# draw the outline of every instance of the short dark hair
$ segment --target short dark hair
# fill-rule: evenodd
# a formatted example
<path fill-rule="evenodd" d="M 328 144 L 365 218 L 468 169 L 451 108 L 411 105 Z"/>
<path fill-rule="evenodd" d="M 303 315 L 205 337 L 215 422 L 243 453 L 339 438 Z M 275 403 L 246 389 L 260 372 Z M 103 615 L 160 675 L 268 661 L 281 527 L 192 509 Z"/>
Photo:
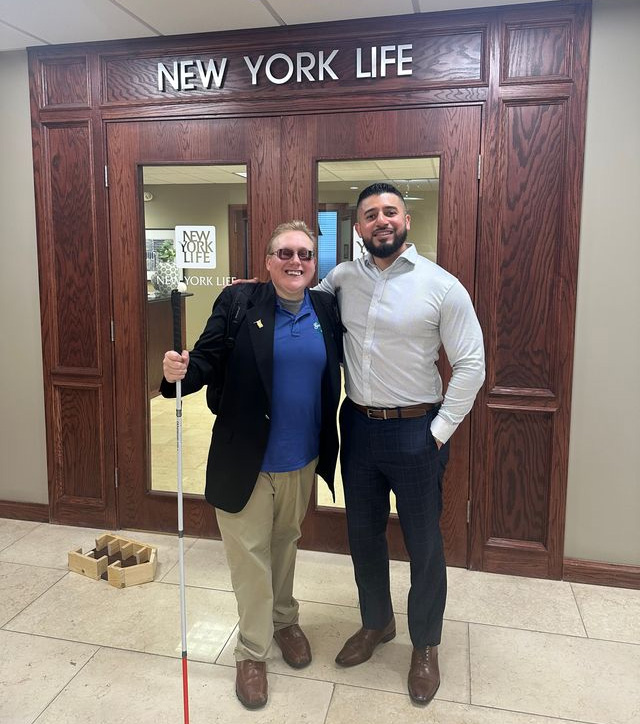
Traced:
<path fill-rule="evenodd" d="M 389 183 L 385 182 L 377 182 L 370 185 L 363 189 L 360 193 L 357 200 L 356 209 L 359 208 L 360 204 L 368 197 L 388 193 L 398 196 L 406 210 L 406 206 L 401 192 L 396 187 Z"/>

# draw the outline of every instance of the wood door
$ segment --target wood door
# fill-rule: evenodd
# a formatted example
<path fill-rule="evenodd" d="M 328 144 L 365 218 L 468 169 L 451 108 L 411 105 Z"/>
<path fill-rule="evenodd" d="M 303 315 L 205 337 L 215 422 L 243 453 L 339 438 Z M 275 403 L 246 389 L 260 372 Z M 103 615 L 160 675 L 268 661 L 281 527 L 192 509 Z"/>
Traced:
<path fill-rule="evenodd" d="M 283 118 L 282 139 L 283 174 L 281 185 L 287 192 L 283 199 L 283 218 L 303 218 L 315 226 L 317 203 L 317 163 L 321 161 L 408 158 L 437 156 L 440 160 L 440 187 L 438 221 L 437 262 L 459 278 L 474 298 L 476 234 L 478 199 L 478 157 L 480 146 L 481 109 L 477 106 L 462 107 L 297 116 Z M 468 416 L 452 438 L 450 459 L 446 474 L 442 524 L 447 560 L 450 565 L 466 566 L 468 558 L 468 505 L 470 486 L 470 435 L 472 416 Z M 337 552 L 347 550 L 346 529 L 343 511 L 312 504 L 305 522 L 302 546 Z M 390 554 L 395 558 L 407 558 L 398 521 L 392 517 L 388 531 Z M 440 366 L 445 385 L 450 375 L 450 369 L 445 362 Z"/>
<path fill-rule="evenodd" d="M 147 291 L 145 283 L 144 218 L 142 196 L 142 167 L 157 165 L 192 165 L 245 164 L 247 169 L 250 229 L 273 229 L 280 221 L 279 121 L 270 119 L 234 119 L 108 123 L 106 130 L 109 179 L 109 212 L 114 296 L 113 303 L 116 386 L 115 403 L 119 522 L 120 526 L 163 531 L 174 531 L 176 527 L 176 494 L 152 490 L 150 484 L 149 413 L 146 350 L 147 328 Z M 187 534 L 209 537 L 219 536 L 212 509 L 200 495 L 185 495 L 184 526 Z M 249 239 L 252 260 L 263 260 L 266 241 L 263 234 Z M 251 264 L 249 274 L 258 275 L 261 271 Z"/>

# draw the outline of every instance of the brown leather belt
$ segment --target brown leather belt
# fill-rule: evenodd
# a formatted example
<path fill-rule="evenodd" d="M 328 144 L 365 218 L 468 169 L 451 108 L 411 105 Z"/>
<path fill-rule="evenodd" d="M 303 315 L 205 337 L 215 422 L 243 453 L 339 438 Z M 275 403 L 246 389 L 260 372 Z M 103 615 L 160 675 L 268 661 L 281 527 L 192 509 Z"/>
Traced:
<path fill-rule="evenodd" d="M 404 407 L 386 408 L 378 408 L 368 407 L 355 403 L 350 400 L 351 404 L 359 411 L 364 414 L 370 419 L 385 420 L 403 418 L 415 418 L 424 416 L 437 405 L 430 403 L 423 403 Z"/>

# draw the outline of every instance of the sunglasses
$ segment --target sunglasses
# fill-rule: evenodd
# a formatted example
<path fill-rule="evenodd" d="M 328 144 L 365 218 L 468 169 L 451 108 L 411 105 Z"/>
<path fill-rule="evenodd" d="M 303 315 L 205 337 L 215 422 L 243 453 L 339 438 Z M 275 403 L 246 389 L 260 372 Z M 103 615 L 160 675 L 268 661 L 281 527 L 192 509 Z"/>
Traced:
<path fill-rule="evenodd" d="M 281 260 L 285 261 L 290 260 L 297 254 L 299 260 L 302 262 L 312 261 L 315 257 L 315 250 L 301 249 L 296 251 L 288 248 L 280 248 L 269 254 L 271 255 L 275 255 Z"/>

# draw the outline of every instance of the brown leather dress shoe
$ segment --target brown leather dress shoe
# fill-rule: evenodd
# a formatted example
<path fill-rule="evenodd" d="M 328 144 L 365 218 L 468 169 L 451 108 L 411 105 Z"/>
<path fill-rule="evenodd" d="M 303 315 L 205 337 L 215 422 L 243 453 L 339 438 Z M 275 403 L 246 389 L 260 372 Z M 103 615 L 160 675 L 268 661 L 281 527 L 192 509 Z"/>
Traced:
<path fill-rule="evenodd" d="M 419 649 L 413 649 L 410 671 L 408 675 L 408 689 L 410 697 L 415 704 L 426 705 L 433 699 L 440 685 L 440 680 L 438 660 L 438 646 L 430 646 Z"/>
<path fill-rule="evenodd" d="M 263 706 L 267 703 L 268 695 L 268 689 L 266 671 L 266 663 L 262 661 L 257 661 L 248 659 L 236 662 L 236 694 L 241 703 L 248 709 L 257 709 Z"/>
<path fill-rule="evenodd" d="M 307 666 L 311 663 L 312 657 L 309 641 L 299 625 L 296 624 L 274 631 L 274 638 L 281 650 L 283 658 L 288 665 L 297 669 L 303 668 Z"/>
<path fill-rule="evenodd" d="M 337 664 L 346 667 L 358 665 L 370 659 L 377 645 L 389 641 L 395 637 L 396 633 L 395 618 L 392 616 L 391 620 L 384 629 L 367 629 L 363 627 L 347 640 L 342 649 L 337 656 L 335 660 Z"/>

